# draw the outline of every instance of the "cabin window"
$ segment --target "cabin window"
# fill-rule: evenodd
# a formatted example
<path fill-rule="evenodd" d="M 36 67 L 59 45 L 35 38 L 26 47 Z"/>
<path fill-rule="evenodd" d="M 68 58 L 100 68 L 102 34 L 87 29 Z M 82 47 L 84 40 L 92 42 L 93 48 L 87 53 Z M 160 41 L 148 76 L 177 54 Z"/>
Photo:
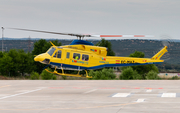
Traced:
<path fill-rule="evenodd" d="M 73 59 L 79 60 L 80 58 L 80 54 L 76 53 L 73 54 Z"/>
<path fill-rule="evenodd" d="M 61 50 L 58 50 L 54 55 L 53 57 L 61 58 Z"/>
<path fill-rule="evenodd" d="M 82 57 L 83 62 L 84 61 L 88 61 L 89 59 L 89 55 L 87 55 L 83 54 Z"/>
<path fill-rule="evenodd" d="M 61 52 L 62 51 L 58 50 L 57 58 L 61 58 Z"/>
<path fill-rule="evenodd" d="M 71 53 L 67 52 L 66 57 L 67 58 L 69 58 L 70 54 Z"/>
<path fill-rule="evenodd" d="M 51 57 L 52 55 L 56 49 L 53 47 L 47 52 Z"/>

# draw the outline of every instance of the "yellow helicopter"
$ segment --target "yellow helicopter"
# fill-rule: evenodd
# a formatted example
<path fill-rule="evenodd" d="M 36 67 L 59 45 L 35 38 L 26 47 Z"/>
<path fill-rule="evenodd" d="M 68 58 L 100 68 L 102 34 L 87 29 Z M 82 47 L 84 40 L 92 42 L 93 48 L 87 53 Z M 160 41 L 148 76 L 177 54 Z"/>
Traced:
<path fill-rule="evenodd" d="M 160 60 L 160 58 L 167 52 L 167 45 L 151 58 L 141 58 L 127 57 L 111 56 L 107 56 L 107 48 L 105 47 L 94 46 L 92 43 L 84 40 L 81 40 L 85 37 L 125 37 L 122 35 L 94 35 L 66 33 L 61 33 L 45 31 L 15 28 L 9 28 L 12 29 L 28 31 L 39 32 L 56 34 L 65 35 L 75 36 L 80 39 L 78 40 L 74 40 L 70 45 L 60 46 L 55 46 L 51 41 L 52 46 L 47 52 L 36 56 L 34 60 L 41 63 L 53 66 L 55 68 L 54 72 L 50 72 L 50 71 L 46 69 L 48 72 L 60 75 L 69 76 L 82 77 L 91 78 L 91 76 L 88 76 L 87 70 L 98 69 L 106 67 L 110 67 L 129 66 L 141 65 L 154 64 L 158 64 L 164 62 L 164 60 Z M 77 70 L 78 72 L 77 74 L 70 74 L 64 73 L 64 70 Z M 80 75 L 79 72 L 83 70 L 86 72 L 86 76 Z M 62 72 L 63 73 L 58 73 L 56 70 L 61 68 Z M 146 36 L 140 35 L 134 35 L 134 37 L 144 37 Z"/>

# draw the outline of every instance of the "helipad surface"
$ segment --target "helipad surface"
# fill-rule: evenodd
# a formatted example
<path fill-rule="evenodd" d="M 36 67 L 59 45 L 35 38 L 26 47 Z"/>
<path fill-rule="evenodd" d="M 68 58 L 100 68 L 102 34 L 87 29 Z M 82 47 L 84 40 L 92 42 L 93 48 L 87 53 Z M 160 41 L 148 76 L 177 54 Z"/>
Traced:
<path fill-rule="evenodd" d="M 117 80 L 107 81 L 79 80 L 57 80 L 45 81 L 39 80 L 35 81 L 31 80 L 28 81 L 24 80 L 16 80 L 12 81 L 8 80 L 0 80 L 0 113 L 62 113 L 121 113 L 138 113 L 142 112 L 151 113 L 180 113 L 180 81 L 176 80 L 166 80 L 168 81 L 161 80 L 143 81 L 135 80 L 127 81 Z"/>

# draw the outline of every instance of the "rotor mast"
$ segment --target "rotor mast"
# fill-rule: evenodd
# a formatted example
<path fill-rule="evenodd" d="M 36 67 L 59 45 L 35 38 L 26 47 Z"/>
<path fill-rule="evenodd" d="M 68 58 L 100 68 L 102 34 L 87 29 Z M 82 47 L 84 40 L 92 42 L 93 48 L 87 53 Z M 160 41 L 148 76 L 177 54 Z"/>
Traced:
<path fill-rule="evenodd" d="M 83 36 L 79 36 L 81 35 L 77 36 L 77 39 L 81 40 L 85 37 Z"/>

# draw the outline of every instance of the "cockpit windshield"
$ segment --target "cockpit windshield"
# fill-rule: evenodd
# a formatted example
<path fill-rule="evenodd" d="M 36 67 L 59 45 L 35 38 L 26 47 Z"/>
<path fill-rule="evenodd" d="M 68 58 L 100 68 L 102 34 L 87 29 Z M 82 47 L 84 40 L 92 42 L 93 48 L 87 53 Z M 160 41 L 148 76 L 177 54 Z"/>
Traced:
<path fill-rule="evenodd" d="M 53 46 L 47 53 L 51 56 L 52 56 L 55 50 L 56 50 Z"/>

